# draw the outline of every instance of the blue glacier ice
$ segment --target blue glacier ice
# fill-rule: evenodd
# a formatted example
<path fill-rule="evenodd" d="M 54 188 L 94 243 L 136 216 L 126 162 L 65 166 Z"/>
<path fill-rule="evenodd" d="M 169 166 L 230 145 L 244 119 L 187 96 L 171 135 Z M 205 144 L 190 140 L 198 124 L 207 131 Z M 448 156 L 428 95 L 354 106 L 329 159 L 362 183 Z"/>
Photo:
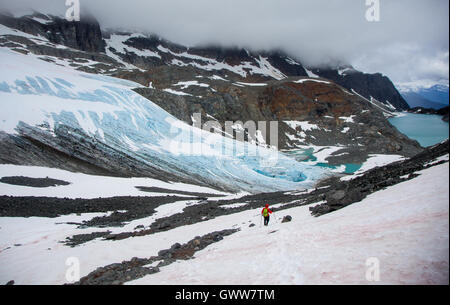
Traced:
<path fill-rule="evenodd" d="M 46 122 L 50 128 L 49 133 L 59 125 L 65 125 L 81 130 L 87 135 L 135 158 L 182 177 L 198 176 L 230 189 L 254 192 L 298 189 L 310 187 L 319 179 L 328 173 L 326 169 L 300 163 L 275 150 L 237 141 L 198 129 L 177 119 L 155 104 L 131 90 L 139 85 L 133 82 L 106 76 L 79 72 L 67 67 L 62 67 L 40 60 L 34 55 L 18 54 L 0 47 L 0 101 L 3 112 L 0 116 L 0 130 L 10 133 L 15 133 L 15 126 L 22 122 L 34 127 Z"/>

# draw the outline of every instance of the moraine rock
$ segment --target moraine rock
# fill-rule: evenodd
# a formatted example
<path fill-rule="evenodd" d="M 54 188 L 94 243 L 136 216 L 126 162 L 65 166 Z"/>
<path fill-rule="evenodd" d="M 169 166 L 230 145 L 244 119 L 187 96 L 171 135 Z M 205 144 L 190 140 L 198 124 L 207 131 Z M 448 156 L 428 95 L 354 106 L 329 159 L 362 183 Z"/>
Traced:
<path fill-rule="evenodd" d="M 282 223 L 284 223 L 292 221 L 292 217 L 289 215 L 285 215 L 287 216 L 284 216 L 281 222 Z"/>

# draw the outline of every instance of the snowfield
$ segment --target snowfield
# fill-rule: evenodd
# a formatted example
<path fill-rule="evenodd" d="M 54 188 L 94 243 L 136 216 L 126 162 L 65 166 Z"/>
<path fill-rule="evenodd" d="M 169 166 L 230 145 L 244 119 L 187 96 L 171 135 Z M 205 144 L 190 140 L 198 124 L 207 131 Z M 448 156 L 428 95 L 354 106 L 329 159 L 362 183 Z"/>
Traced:
<path fill-rule="evenodd" d="M 421 172 L 418 178 L 394 186 L 369 196 L 361 202 L 318 218 L 311 217 L 307 206 L 280 211 L 276 216 L 277 222 L 272 218 L 269 228 L 260 228 L 258 222 L 258 210 L 246 212 L 224 217 L 221 222 L 238 223 L 243 230 L 229 237 L 223 241 L 196 253 L 194 260 L 182 261 L 162 268 L 161 272 L 130 282 L 129 284 L 239 284 L 256 284 L 265 285 L 288 284 L 448 284 L 449 278 L 449 182 L 448 163 Z M 367 266 L 366 261 L 372 258 L 378 259 L 380 268 L 380 281 L 371 282 L 366 279 Z M 280 219 L 285 215 L 291 215 L 294 219 L 289 223 L 280 223 Z M 255 222 L 258 226 L 248 229 L 248 220 Z"/>
<path fill-rule="evenodd" d="M 445 163 L 422 171 L 418 177 L 370 195 L 362 201 L 335 212 L 316 218 L 311 216 L 307 206 L 293 208 L 276 212 L 272 218 L 269 227 L 260 227 L 259 208 L 220 217 L 191 225 L 182 226 L 168 231 L 116 241 L 94 240 L 74 248 L 58 243 L 69 235 L 99 231 L 100 228 L 76 229 L 76 225 L 67 223 L 89 219 L 99 214 L 68 215 L 55 218 L 44 218 L 40 217 L 20 218 L 6 217 L 0 218 L 0 284 L 13 280 L 18 284 L 66 284 L 66 259 L 76 257 L 80 263 L 80 275 L 84 276 L 99 267 L 137 257 L 147 258 L 177 242 L 184 243 L 197 236 L 220 230 L 240 227 L 241 231 L 227 237 L 223 240 L 195 253 L 195 259 L 180 261 L 165 267 L 158 273 L 126 283 L 131 284 L 277 284 L 448 284 L 449 256 L 449 164 Z M 159 217 L 180 211 L 182 204 L 160 206 L 157 215 L 134 221 L 123 228 L 101 228 L 120 232 L 138 224 L 147 225 Z M 373 282 L 366 279 L 367 268 L 366 261 L 370 258 L 376 258 L 379 262 L 380 281 Z M 291 215 L 293 219 L 288 223 L 279 223 L 284 215 Z"/>
<path fill-rule="evenodd" d="M 19 176 L 34 178 L 43 178 L 48 177 L 54 179 L 62 180 L 71 183 L 67 185 L 40 188 L 0 183 L 0 196 L 4 195 L 9 196 L 35 196 L 65 198 L 80 198 L 89 199 L 102 197 L 129 196 L 164 196 L 169 194 L 167 193 L 141 191 L 136 187 L 154 187 L 176 191 L 194 192 L 211 194 L 228 195 L 211 188 L 182 183 L 170 183 L 155 179 L 149 178 L 126 178 L 90 175 L 79 173 L 75 173 L 59 169 L 33 166 L 24 166 L 0 164 L 0 178 L 4 177 Z"/>

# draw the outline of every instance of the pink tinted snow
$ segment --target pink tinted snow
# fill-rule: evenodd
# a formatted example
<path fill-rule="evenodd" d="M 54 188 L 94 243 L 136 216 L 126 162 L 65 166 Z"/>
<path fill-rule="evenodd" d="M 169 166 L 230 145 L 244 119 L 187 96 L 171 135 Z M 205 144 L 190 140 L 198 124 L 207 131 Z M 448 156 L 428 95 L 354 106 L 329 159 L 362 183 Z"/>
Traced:
<path fill-rule="evenodd" d="M 195 254 L 195 259 L 161 268 L 161 272 L 130 283 L 137 284 L 272 284 L 448 284 L 449 256 L 449 180 L 448 163 L 422 171 L 419 177 L 373 194 L 362 201 L 340 210 L 318 218 L 311 217 L 307 206 L 277 212 L 278 219 L 288 214 L 293 217 L 293 221 L 285 224 L 274 223 L 268 228 L 242 226 L 242 231 L 232 235 L 220 242 Z M 379 262 L 379 282 L 366 277 L 368 267 L 365 262 L 371 258 L 376 258 Z M 234 216 L 234 224 L 249 220 L 252 211 Z M 222 222 L 231 221 L 230 217 L 223 217 Z"/>

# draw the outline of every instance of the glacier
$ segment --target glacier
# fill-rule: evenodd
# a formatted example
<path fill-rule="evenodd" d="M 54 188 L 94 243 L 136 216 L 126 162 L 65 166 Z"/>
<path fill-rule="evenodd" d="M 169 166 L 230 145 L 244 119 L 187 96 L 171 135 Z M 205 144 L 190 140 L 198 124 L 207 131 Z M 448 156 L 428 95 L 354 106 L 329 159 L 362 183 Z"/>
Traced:
<path fill-rule="evenodd" d="M 309 188 L 329 173 L 326 169 L 300 163 L 276 150 L 238 141 L 191 126 L 177 119 L 155 104 L 136 93 L 131 89 L 143 86 L 133 82 L 108 76 L 98 75 L 77 71 L 72 68 L 51 63 L 36 55 L 16 53 L 6 48 L 0 48 L 0 101 L 2 110 L 0 116 L 0 130 L 9 134 L 20 135 L 17 126 L 26 126 L 43 132 L 52 137 L 57 137 L 55 130 L 61 126 L 67 126 L 124 154 L 160 170 L 164 173 L 170 173 L 176 176 L 190 179 L 197 183 L 213 185 L 220 188 L 234 191 L 265 192 Z"/>

